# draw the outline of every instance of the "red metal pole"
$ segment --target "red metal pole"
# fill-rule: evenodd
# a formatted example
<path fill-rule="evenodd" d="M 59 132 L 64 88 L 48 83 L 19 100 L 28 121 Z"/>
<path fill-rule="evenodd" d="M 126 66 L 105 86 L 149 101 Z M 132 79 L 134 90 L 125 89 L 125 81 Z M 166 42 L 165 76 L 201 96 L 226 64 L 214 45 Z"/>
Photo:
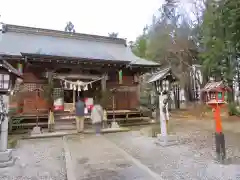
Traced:
<path fill-rule="evenodd" d="M 215 125 L 215 132 L 220 133 L 222 133 L 222 126 L 221 121 L 220 110 L 220 106 L 217 105 L 215 109 L 214 115 L 216 127 Z"/>
<path fill-rule="evenodd" d="M 224 133 L 223 135 L 222 131 L 222 128 L 220 112 L 220 107 L 218 103 L 219 103 L 218 100 L 218 93 L 216 96 L 216 106 L 214 107 L 215 109 L 214 115 L 215 121 L 215 137 L 216 149 L 217 159 L 222 162 L 222 160 L 223 162 L 226 156 L 225 143 Z"/>

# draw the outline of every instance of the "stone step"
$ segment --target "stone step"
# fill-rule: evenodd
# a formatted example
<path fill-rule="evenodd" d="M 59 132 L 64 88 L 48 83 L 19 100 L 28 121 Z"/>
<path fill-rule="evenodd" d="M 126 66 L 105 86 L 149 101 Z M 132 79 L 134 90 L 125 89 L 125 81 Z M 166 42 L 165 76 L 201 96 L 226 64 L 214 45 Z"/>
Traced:
<path fill-rule="evenodd" d="M 16 159 L 12 157 L 12 150 L 10 149 L 8 149 L 4 152 L 0 152 L 0 168 L 8 167 L 13 165 L 14 164 Z"/>
<path fill-rule="evenodd" d="M 148 125 L 153 123 L 150 121 L 143 121 L 141 122 L 136 122 L 128 123 L 120 124 L 121 127 L 126 127 L 135 126 Z"/>
<path fill-rule="evenodd" d="M 1 161 L 5 162 L 10 160 L 12 156 L 12 150 L 10 149 L 5 150 L 7 151 L 1 152 L 0 151 L 0 155 L 1 159 L 0 157 L 0 162 L 3 162 Z"/>
<path fill-rule="evenodd" d="M 9 160 L 4 162 L 0 162 L 0 168 L 3 168 L 13 166 L 15 164 L 16 158 L 12 158 Z"/>
<path fill-rule="evenodd" d="M 55 130 L 72 130 L 76 129 L 76 125 L 74 124 L 55 124 L 54 127 Z"/>

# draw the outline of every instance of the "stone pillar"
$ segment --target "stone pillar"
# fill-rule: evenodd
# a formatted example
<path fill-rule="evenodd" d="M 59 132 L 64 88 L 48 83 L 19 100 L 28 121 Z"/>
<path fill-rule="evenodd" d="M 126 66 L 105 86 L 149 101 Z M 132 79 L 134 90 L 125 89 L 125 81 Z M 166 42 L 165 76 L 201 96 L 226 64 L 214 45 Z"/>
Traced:
<path fill-rule="evenodd" d="M 1 125 L 1 139 L 0 148 L 0 152 L 5 152 L 7 150 L 7 146 L 8 142 L 7 143 L 8 137 L 8 117 L 5 117 L 5 118 Z"/>
<path fill-rule="evenodd" d="M 12 150 L 7 149 L 8 141 L 8 110 L 9 100 L 9 96 L 5 95 L 2 95 L 4 107 L 1 106 L 1 112 L 5 113 L 4 112 L 3 108 L 5 108 L 5 112 L 6 114 L 2 122 L 1 123 L 1 134 L 0 151 L 0 168 L 10 166 L 14 164 L 15 160 L 12 156 Z"/>
<path fill-rule="evenodd" d="M 7 150 L 7 146 L 8 132 L 8 116 L 6 115 L 4 119 L 1 124 L 1 139 L 0 148 L 0 152 L 3 152 Z M 5 106 L 6 112 L 7 113 L 8 113 L 8 106 L 9 100 L 9 96 L 3 95 L 3 102 Z M 4 107 L 0 107 L 2 112 L 4 112 L 4 110 L 2 108 Z"/>
<path fill-rule="evenodd" d="M 161 134 L 158 134 L 157 142 L 156 143 L 162 146 L 168 146 L 177 144 L 177 140 L 175 136 L 173 135 L 169 135 L 168 133 L 167 124 L 168 126 L 167 121 L 169 121 L 169 118 L 168 105 L 166 105 L 166 114 L 163 110 L 164 102 L 163 104 L 164 99 L 168 98 L 165 96 L 167 95 L 162 95 L 162 92 L 159 96 L 159 107 L 160 115 L 159 113 L 160 119 L 160 124 Z"/>
<path fill-rule="evenodd" d="M 167 132 L 166 119 L 164 115 L 163 108 L 163 103 L 164 97 L 163 95 L 159 95 L 159 110 L 160 116 L 159 114 L 160 120 L 161 136 L 165 136 L 163 137 L 167 136 Z"/>

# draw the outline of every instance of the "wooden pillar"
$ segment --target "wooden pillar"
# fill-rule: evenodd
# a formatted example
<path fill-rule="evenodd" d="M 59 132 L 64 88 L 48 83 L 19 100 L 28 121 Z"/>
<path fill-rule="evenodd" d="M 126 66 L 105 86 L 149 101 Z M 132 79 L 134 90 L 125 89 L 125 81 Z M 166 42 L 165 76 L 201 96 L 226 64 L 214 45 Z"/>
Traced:
<path fill-rule="evenodd" d="M 134 75 L 134 83 L 138 83 L 136 85 L 136 89 L 137 99 L 140 105 L 141 88 L 140 81 L 140 76 L 138 73 Z"/>
<path fill-rule="evenodd" d="M 75 108 L 76 93 L 74 89 L 73 88 L 73 108 Z"/>
<path fill-rule="evenodd" d="M 107 74 L 103 74 L 102 76 L 101 83 L 101 88 L 102 92 L 106 91 L 106 84 L 107 78 Z"/>
<path fill-rule="evenodd" d="M 141 91 L 141 87 L 139 82 L 137 85 L 137 99 L 140 105 L 140 101 Z"/>
<path fill-rule="evenodd" d="M 53 75 L 54 75 L 53 71 L 47 71 L 48 86 L 49 90 L 48 95 L 48 102 L 50 106 L 50 109 L 53 110 L 54 100 L 53 94 L 54 88 L 53 79 Z M 37 104 L 37 101 L 36 102 Z"/>

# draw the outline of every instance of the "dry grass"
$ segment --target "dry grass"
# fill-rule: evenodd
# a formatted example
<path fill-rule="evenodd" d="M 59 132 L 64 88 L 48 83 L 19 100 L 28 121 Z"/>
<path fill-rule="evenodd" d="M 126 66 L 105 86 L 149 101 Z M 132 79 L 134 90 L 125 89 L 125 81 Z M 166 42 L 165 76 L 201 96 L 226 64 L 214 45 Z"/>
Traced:
<path fill-rule="evenodd" d="M 204 120 L 213 119 L 213 113 L 211 108 L 204 104 L 190 104 L 186 110 L 182 111 L 182 110 L 174 112 L 173 110 L 172 114 L 173 116 L 182 118 L 191 119 Z M 228 113 L 228 108 L 229 107 L 225 106 L 221 108 L 221 114 L 222 120 L 231 121 L 240 121 L 240 118 L 236 116 L 229 116 Z"/>

